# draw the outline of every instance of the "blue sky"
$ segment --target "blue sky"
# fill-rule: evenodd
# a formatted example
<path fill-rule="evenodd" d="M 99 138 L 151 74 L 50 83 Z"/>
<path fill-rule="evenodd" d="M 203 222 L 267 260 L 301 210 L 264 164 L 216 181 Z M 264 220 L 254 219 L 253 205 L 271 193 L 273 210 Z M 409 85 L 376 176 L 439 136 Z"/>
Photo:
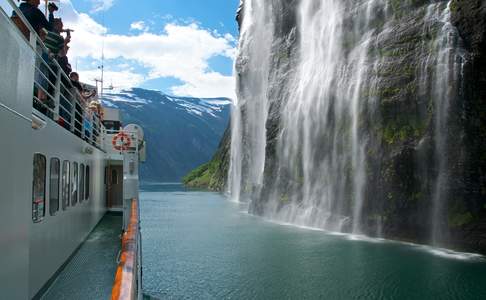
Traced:
<path fill-rule="evenodd" d="M 233 60 L 236 52 L 237 25 L 234 19 L 239 0 L 149 0 L 139 1 L 117 0 L 61 0 L 59 15 L 63 18 L 66 27 L 74 29 L 69 57 L 72 65 L 80 74 L 82 80 L 90 83 L 99 76 L 98 67 L 100 63 L 101 45 L 105 44 L 105 86 L 111 84 L 119 88 L 139 87 L 160 90 L 166 93 L 181 96 L 210 97 L 234 97 L 234 81 L 232 77 Z"/>

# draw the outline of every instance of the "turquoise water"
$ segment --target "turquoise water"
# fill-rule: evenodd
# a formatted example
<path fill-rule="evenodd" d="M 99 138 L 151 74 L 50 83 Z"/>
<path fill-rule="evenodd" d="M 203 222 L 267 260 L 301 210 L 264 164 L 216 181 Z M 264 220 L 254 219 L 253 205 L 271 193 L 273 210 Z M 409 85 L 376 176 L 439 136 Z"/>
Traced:
<path fill-rule="evenodd" d="M 486 299 L 486 261 L 479 257 L 443 251 L 421 246 L 329 234 L 324 232 L 276 224 L 244 213 L 247 207 L 227 201 L 223 196 L 216 193 L 185 191 L 178 185 L 152 185 L 144 187 L 141 196 L 143 262 L 143 289 L 146 294 L 158 299 Z"/>

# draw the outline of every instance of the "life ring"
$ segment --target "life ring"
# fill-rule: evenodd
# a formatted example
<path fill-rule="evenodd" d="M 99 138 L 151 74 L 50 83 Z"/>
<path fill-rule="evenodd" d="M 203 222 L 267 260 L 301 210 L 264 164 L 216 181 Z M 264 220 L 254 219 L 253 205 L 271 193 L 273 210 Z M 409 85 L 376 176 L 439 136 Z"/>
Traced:
<path fill-rule="evenodd" d="M 131 140 L 129 136 L 129 135 L 124 132 L 121 132 L 119 133 L 113 137 L 112 142 L 113 147 L 115 150 L 122 151 L 128 151 L 131 145 Z M 121 144 L 118 143 L 118 140 L 122 141 L 121 142 Z"/>

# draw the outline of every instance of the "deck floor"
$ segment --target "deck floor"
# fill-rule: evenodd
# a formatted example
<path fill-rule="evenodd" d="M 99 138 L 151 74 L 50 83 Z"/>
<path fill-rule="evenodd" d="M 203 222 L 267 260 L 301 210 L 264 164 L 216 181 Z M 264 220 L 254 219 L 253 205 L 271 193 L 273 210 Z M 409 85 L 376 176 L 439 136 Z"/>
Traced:
<path fill-rule="evenodd" d="M 79 299 L 109 299 L 117 266 L 116 258 L 120 248 L 120 240 L 119 236 L 121 232 L 122 222 L 122 216 L 107 214 L 103 218 L 74 256 L 60 273 L 54 282 L 41 299 L 68 299 L 72 300 Z"/>

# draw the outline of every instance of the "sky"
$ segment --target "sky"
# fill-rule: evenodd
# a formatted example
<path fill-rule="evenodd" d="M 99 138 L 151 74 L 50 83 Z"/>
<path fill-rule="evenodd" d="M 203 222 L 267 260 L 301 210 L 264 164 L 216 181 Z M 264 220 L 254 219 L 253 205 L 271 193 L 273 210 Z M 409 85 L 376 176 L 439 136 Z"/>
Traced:
<path fill-rule="evenodd" d="M 240 0 L 142 0 L 138 1 L 118 0 L 60 0 L 58 16 L 62 17 L 65 27 L 74 30 L 68 56 L 73 69 L 79 73 L 83 82 L 94 84 L 94 79 L 100 78 L 101 52 L 104 47 L 105 64 L 105 87 L 112 85 L 117 89 L 136 87 L 159 90 L 171 95 L 198 97 L 235 97 L 235 84 L 232 74 L 238 34 L 235 13 Z"/>

